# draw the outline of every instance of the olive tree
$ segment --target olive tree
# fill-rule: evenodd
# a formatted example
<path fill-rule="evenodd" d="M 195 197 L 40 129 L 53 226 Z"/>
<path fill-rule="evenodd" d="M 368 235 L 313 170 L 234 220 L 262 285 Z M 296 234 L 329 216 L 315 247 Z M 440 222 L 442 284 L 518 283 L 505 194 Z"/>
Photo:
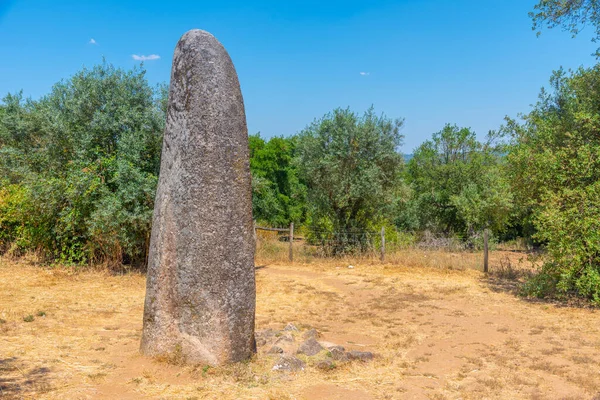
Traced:
<path fill-rule="evenodd" d="M 307 184 L 309 221 L 313 230 L 329 233 L 329 248 L 334 255 L 359 248 L 363 249 L 369 244 L 364 233 L 376 223 L 389 216 L 395 203 L 395 195 L 400 183 L 403 158 L 399 151 L 404 136 L 400 132 L 403 123 L 401 119 L 392 120 L 383 115 L 377 116 L 371 107 L 362 116 L 347 109 L 337 109 L 315 121 L 299 134 L 297 148 L 297 164 L 302 178 Z M 323 235 L 317 235 L 324 241 Z"/>
<path fill-rule="evenodd" d="M 432 139 L 425 142 L 416 150 L 414 156 L 408 163 L 407 176 L 413 190 L 413 199 L 419 212 L 420 228 L 444 233 L 470 236 L 485 228 L 490 228 L 496 231 L 503 230 L 512 208 L 512 196 L 503 168 L 503 145 L 497 141 L 498 137 L 494 132 L 490 133 L 485 142 L 478 141 L 474 131 L 468 128 L 462 128 L 448 124 L 440 131 L 433 134 Z"/>

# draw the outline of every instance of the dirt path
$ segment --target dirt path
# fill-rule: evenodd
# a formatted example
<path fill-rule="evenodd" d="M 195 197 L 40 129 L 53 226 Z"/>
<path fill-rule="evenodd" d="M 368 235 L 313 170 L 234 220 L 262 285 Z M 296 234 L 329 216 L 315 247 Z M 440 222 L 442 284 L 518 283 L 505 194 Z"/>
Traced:
<path fill-rule="evenodd" d="M 351 349 L 372 351 L 379 356 L 372 362 L 344 364 L 330 371 L 322 371 L 312 366 L 297 374 L 284 374 L 270 370 L 275 359 L 262 351 L 249 363 L 218 368 L 179 366 L 177 360 L 152 360 L 138 355 L 145 281 L 142 275 L 110 276 L 104 273 L 69 273 L 62 270 L 48 270 L 0 259 L 0 378 L 0 398 L 82 399 L 343 399 L 590 399 L 600 391 L 600 315 L 597 311 L 557 307 L 541 303 L 530 303 L 489 286 L 478 272 L 406 268 L 396 266 L 356 265 L 354 269 L 332 263 L 324 264 L 263 266 L 257 270 L 257 329 L 280 329 L 290 322 L 302 327 L 314 327 L 322 333 L 322 340 L 339 344 Z M 31 322 L 23 321 L 29 314 L 34 318 Z"/>

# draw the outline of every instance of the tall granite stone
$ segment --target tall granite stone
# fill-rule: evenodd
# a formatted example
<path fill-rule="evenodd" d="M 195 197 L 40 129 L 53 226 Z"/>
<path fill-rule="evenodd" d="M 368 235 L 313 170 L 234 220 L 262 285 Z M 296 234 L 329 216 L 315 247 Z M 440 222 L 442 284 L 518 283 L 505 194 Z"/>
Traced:
<path fill-rule="evenodd" d="M 151 356 L 181 356 L 188 362 L 216 365 L 248 359 L 256 350 L 254 335 L 255 300 L 254 249 L 248 138 L 244 106 L 236 71 L 226 50 L 211 34 L 201 30 L 191 30 L 182 36 L 176 47 L 173 59 L 166 126 L 150 244 L 141 352 Z"/>

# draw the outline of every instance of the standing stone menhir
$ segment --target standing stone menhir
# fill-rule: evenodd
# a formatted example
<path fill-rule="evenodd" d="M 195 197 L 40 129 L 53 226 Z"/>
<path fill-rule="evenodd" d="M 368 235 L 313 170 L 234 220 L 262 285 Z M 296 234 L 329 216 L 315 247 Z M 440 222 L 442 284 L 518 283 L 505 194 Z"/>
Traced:
<path fill-rule="evenodd" d="M 171 356 L 175 354 L 189 362 L 216 365 L 248 359 L 256 350 L 254 335 L 255 297 L 254 252 L 251 188 L 247 129 L 243 101 L 236 72 L 227 51 L 210 33 L 193 29 L 182 36 L 176 47 L 172 67 L 167 118 L 150 245 L 141 352 L 151 356 Z"/>

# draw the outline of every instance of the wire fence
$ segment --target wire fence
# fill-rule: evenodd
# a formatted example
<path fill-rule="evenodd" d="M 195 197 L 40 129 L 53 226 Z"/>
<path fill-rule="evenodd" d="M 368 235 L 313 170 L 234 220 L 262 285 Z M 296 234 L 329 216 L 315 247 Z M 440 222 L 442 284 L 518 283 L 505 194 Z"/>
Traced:
<path fill-rule="evenodd" d="M 257 243 L 257 249 L 261 249 L 261 254 L 282 255 L 282 247 L 287 246 L 287 260 L 293 263 L 294 259 L 356 257 L 378 259 L 383 262 L 391 255 L 403 250 L 413 249 L 442 252 L 465 254 L 469 253 L 469 258 L 473 258 L 473 254 L 477 253 L 483 270 L 487 272 L 490 247 L 494 247 L 495 243 L 489 240 L 489 235 L 487 231 L 473 232 L 466 234 L 441 235 L 426 231 L 422 232 L 404 232 L 393 229 L 387 229 L 383 228 L 379 231 L 341 231 L 317 229 L 304 227 L 295 233 L 293 223 L 289 227 L 283 228 L 264 227 L 255 225 L 255 235 Z"/>

